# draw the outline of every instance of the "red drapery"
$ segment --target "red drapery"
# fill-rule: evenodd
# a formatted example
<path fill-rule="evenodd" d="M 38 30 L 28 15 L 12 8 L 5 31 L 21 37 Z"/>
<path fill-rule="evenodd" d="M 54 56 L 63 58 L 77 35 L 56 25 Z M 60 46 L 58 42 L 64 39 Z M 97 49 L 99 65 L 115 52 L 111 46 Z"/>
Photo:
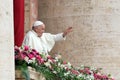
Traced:
<path fill-rule="evenodd" d="M 14 39 L 15 43 L 14 44 L 18 46 L 21 46 L 24 36 L 24 0 L 14 0 Z"/>

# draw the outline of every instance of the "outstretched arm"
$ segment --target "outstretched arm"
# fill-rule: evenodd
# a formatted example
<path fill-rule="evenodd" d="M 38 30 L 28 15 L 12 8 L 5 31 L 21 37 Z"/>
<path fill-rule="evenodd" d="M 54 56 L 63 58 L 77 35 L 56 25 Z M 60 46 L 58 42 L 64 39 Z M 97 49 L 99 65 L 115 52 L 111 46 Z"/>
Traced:
<path fill-rule="evenodd" d="M 66 39 L 66 35 L 71 32 L 72 32 L 72 27 L 69 27 L 61 33 L 59 33 L 55 35 L 53 35 L 55 41 L 59 41 L 64 40 Z"/>

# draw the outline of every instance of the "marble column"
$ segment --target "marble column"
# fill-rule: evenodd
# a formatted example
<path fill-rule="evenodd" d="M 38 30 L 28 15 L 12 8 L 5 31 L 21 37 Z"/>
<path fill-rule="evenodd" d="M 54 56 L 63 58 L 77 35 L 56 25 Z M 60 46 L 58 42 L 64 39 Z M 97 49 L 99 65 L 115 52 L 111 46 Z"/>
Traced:
<path fill-rule="evenodd" d="M 15 80 L 15 70 L 14 65 L 15 67 L 14 62 L 14 37 L 13 33 L 14 35 L 13 26 L 13 0 L 0 0 L 0 57 L 1 55 L 0 60 L 0 80 Z"/>

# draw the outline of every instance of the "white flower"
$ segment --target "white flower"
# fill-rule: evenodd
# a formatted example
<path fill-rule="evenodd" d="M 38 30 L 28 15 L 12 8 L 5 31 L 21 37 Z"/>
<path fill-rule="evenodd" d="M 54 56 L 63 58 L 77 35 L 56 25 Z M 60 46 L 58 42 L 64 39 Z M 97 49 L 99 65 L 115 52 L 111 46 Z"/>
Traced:
<path fill-rule="evenodd" d="M 45 62 L 47 63 L 44 63 L 46 67 L 51 67 L 51 64 L 49 62 Z"/>
<path fill-rule="evenodd" d="M 53 61 L 49 59 L 48 60 L 49 63 L 53 63 Z"/>
<path fill-rule="evenodd" d="M 89 68 L 92 70 L 96 70 L 96 68 L 92 67 Z"/>
<path fill-rule="evenodd" d="M 54 70 L 53 73 L 57 74 L 56 70 L 55 72 Z"/>
<path fill-rule="evenodd" d="M 35 63 L 36 59 L 37 58 L 32 58 L 33 63 Z"/>
<path fill-rule="evenodd" d="M 58 57 L 55 57 L 55 61 L 58 61 L 59 60 Z"/>
<path fill-rule="evenodd" d="M 58 62 L 58 60 L 53 60 L 56 62 Z"/>
<path fill-rule="evenodd" d="M 36 59 L 35 61 L 35 58 L 32 58 L 32 60 L 28 60 L 28 64 L 31 63 L 35 63 Z"/>
<path fill-rule="evenodd" d="M 72 63 L 68 62 L 68 66 L 71 66 L 71 64 Z"/>
<path fill-rule="evenodd" d="M 84 75 L 80 74 L 76 77 L 79 78 L 84 77 L 82 76 Z"/>
<path fill-rule="evenodd" d="M 61 64 L 61 68 L 65 68 L 65 65 Z"/>
<path fill-rule="evenodd" d="M 64 69 L 65 69 L 69 68 L 65 66 Z"/>
<path fill-rule="evenodd" d="M 92 75 L 87 75 L 86 78 L 88 80 L 94 80 L 94 76 Z"/>
<path fill-rule="evenodd" d="M 61 66 L 61 63 L 59 61 L 58 66 Z"/>
<path fill-rule="evenodd" d="M 64 76 L 68 76 L 70 73 L 70 71 L 66 72 L 68 73 L 64 73 Z"/>
<path fill-rule="evenodd" d="M 33 60 L 28 60 L 28 64 L 33 63 Z"/>
<path fill-rule="evenodd" d="M 70 62 L 67 63 L 69 69 L 73 67 L 72 66 Z"/>
<path fill-rule="evenodd" d="M 61 55 L 57 55 L 57 58 L 60 59 L 61 59 Z"/>
<path fill-rule="evenodd" d="M 29 59 L 27 56 L 23 59 L 28 63 Z"/>
<path fill-rule="evenodd" d="M 80 69 L 84 69 L 84 65 L 81 65 Z"/>

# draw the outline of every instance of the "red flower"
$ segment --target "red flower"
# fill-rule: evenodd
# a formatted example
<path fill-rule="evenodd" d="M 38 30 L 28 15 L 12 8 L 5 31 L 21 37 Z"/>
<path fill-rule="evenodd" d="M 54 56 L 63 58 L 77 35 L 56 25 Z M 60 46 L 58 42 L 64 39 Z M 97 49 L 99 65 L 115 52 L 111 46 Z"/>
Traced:
<path fill-rule="evenodd" d="M 29 48 L 28 46 L 24 46 L 24 50 L 26 51 L 30 49 Z"/>
<path fill-rule="evenodd" d="M 41 60 L 41 56 L 40 55 L 36 55 L 36 59 L 39 60 Z"/>
<path fill-rule="evenodd" d="M 29 59 L 35 58 L 34 57 L 34 55 L 32 54 L 28 54 Z"/>
<path fill-rule="evenodd" d="M 36 53 L 38 52 L 34 49 L 32 49 L 32 52 L 36 52 Z"/>
<path fill-rule="evenodd" d="M 40 55 L 36 55 L 36 58 L 39 64 L 40 64 L 44 63 L 44 59 L 42 59 L 42 57 Z"/>

